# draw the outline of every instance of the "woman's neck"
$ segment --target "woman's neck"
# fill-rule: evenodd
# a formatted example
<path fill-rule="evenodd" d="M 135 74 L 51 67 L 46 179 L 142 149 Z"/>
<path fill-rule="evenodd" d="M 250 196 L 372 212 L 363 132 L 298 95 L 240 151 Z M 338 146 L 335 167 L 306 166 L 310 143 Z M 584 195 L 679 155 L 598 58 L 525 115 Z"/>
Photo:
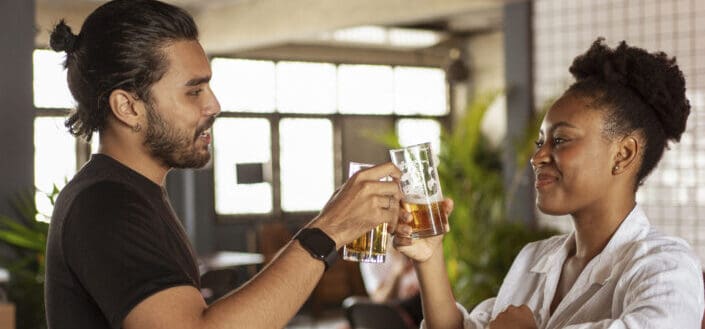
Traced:
<path fill-rule="evenodd" d="M 576 247 L 574 256 L 586 264 L 603 250 L 619 227 L 623 221 L 633 209 L 636 204 L 634 196 L 628 199 L 617 202 L 610 202 L 611 206 L 602 206 L 604 203 L 594 209 L 588 209 L 574 213 L 572 215 L 575 232 Z"/>

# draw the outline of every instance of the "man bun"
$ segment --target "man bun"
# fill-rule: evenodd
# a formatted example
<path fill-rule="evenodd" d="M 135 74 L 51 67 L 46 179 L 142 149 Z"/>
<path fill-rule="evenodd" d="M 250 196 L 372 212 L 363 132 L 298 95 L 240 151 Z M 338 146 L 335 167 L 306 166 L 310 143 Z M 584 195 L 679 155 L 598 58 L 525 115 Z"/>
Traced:
<path fill-rule="evenodd" d="M 78 36 L 72 33 L 71 28 L 67 25 L 66 25 L 64 20 L 62 19 L 54 28 L 50 36 L 50 47 L 55 51 L 62 51 L 70 53 L 74 50 L 77 42 Z"/>

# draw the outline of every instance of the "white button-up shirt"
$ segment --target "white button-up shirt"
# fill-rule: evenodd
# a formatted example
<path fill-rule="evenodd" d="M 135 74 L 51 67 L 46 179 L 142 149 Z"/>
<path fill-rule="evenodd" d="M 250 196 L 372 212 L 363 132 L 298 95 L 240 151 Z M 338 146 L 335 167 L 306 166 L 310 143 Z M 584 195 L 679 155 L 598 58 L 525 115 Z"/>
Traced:
<path fill-rule="evenodd" d="M 469 313 L 463 307 L 459 306 L 464 315 L 464 329 L 485 328 L 489 322 L 510 305 L 527 305 L 533 312 L 538 328 L 543 329 L 568 328 L 572 329 L 621 328 L 676 328 L 680 329 L 701 328 L 704 305 L 703 275 L 699 261 L 687 243 L 681 239 L 667 236 L 652 229 L 646 216 L 640 207 L 636 206 L 620 226 L 602 252 L 588 263 L 571 288 L 552 314 L 550 308 L 566 258 L 575 245 L 574 233 L 527 244 L 516 258 L 500 289 L 497 297 L 484 301 Z"/>

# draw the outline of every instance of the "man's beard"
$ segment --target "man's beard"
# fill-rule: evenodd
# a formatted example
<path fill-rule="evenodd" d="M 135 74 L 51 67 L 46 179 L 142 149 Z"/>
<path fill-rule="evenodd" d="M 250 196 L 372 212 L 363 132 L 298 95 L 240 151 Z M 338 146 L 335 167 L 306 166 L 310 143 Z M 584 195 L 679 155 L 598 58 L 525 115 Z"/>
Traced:
<path fill-rule="evenodd" d="M 199 152 L 195 144 L 200 134 L 212 126 L 215 117 L 210 118 L 208 122 L 197 129 L 195 136 L 189 136 L 187 132 L 181 131 L 171 126 L 160 116 L 152 105 L 148 103 L 147 108 L 147 127 L 144 145 L 145 145 L 154 157 L 160 160 L 167 166 L 173 168 L 199 168 L 207 164 L 211 157 L 210 152 Z"/>

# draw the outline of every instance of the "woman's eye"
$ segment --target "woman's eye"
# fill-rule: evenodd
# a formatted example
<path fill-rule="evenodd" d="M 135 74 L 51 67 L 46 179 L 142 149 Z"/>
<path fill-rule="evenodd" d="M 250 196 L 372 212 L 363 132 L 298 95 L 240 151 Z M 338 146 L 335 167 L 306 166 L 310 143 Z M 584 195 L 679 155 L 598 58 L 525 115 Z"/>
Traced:
<path fill-rule="evenodd" d="M 558 137 L 557 137 L 553 139 L 554 145 L 559 145 L 567 141 L 566 139 Z"/>
<path fill-rule="evenodd" d="M 542 147 L 544 142 L 540 140 L 535 141 L 534 143 L 536 147 L 537 148 L 538 148 Z"/>

